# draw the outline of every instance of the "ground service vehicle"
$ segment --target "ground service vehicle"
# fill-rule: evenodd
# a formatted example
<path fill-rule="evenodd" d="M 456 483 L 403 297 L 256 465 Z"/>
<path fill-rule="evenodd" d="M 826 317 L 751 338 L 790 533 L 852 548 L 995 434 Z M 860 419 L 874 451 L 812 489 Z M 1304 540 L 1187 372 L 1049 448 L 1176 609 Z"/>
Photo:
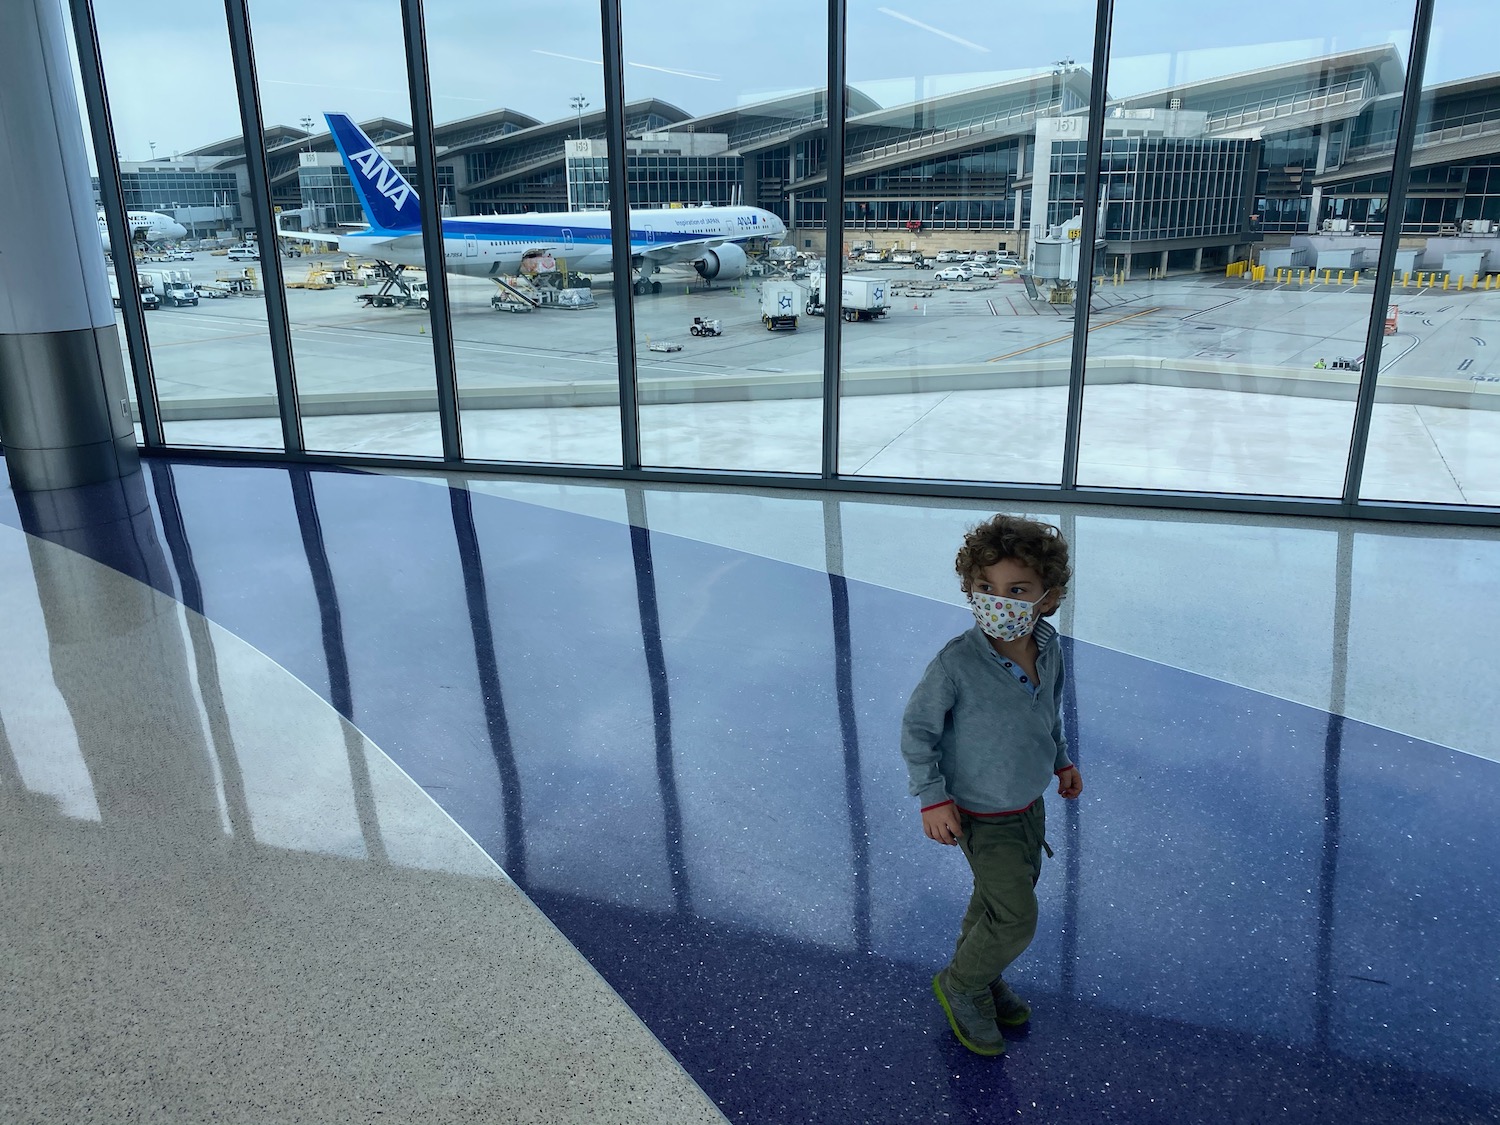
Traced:
<path fill-rule="evenodd" d="M 792 282 L 780 281 L 767 281 L 762 284 L 760 289 L 762 322 L 769 331 L 793 330 L 797 328 L 798 312 L 806 299 L 806 291 L 800 286 Z"/>
<path fill-rule="evenodd" d="M 140 300 L 143 310 L 154 310 L 160 307 L 160 300 L 149 281 L 142 277 L 140 281 Z M 108 277 L 113 306 L 119 308 L 121 304 L 117 277 L 112 274 Z"/>
<path fill-rule="evenodd" d="M 358 294 L 356 299 L 362 302 L 366 307 L 399 308 L 415 307 L 426 311 L 430 302 L 428 286 L 426 280 L 415 280 L 407 281 L 403 279 L 396 283 L 383 285 L 377 292 Z"/>
<path fill-rule="evenodd" d="M 255 244 L 247 243 L 231 247 L 228 251 L 228 256 L 231 261 L 259 260 L 261 255 L 260 248 Z"/>
<path fill-rule="evenodd" d="M 713 337 L 722 335 L 722 321 L 718 319 L 706 319 L 695 316 L 689 330 L 693 336 Z"/>
<path fill-rule="evenodd" d="M 842 279 L 841 292 L 842 318 L 849 322 L 873 320 L 886 315 L 890 307 L 888 283 L 884 278 L 848 275 Z M 826 314 L 826 278 L 819 278 L 814 291 L 809 295 L 806 310 L 808 315 L 821 316 Z"/>
<path fill-rule="evenodd" d="M 170 270 L 145 271 L 140 274 L 142 281 L 149 281 L 163 305 L 174 307 L 187 305 L 195 306 L 200 302 L 188 270 L 172 269 Z"/>

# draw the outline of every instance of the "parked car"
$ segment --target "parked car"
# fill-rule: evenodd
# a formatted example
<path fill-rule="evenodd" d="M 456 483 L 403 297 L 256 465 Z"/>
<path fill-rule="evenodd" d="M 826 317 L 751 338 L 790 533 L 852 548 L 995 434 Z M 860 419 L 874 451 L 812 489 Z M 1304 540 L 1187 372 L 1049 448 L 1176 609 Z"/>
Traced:
<path fill-rule="evenodd" d="M 958 251 L 951 249 L 939 250 L 934 259 L 940 263 L 949 263 L 958 260 Z"/>
<path fill-rule="evenodd" d="M 1018 260 L 1011 258 L 999 258 L 1001 259 L 974 266 L 974 274 L 988 279 L 992 279 L 1017 272 L 1021 269 L 1021 264 Z"/>
<path fill-rule="evenodd" d="M 951 265 L 936 272 L 935 279 L 941 281 L 967 281 L 972 279 L 972 271 L 965 266 Z"/>
<path fill-rule="evenodd" d="M 251 243 L 246 243 L 231 247 L 228 251 L 228 258 L 232 261 L 259 260 L 261 255 L 258 245 Z"/>

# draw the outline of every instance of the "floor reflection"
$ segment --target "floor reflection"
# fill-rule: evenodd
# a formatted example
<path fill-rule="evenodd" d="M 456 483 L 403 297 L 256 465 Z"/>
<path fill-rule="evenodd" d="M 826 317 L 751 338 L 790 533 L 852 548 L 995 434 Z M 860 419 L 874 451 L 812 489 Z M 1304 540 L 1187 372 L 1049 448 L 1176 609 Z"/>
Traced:
<path fill-rule="evenodd" d="M 281 758 L 246 749 L 240 729 L 267 734 L 266 717 L 225 677 L 212 630 L 221 625 L 279 662 L 383 747 L 537 902 L 729 1115 L 753 1119 L 988 1120 L 1006 1107 L 1050 1121 L 1196 1120 L 1231 1106 L 1316 1120 L 1356 1113 L 1373 1122 L 1444 1122 L 1495 1108 L 1500 1067 L 1481 1046 L 1499 1033 L 1500 991 L 1486 943 L 1500 919 L 1494 810 L 1500 807 L 1500 766 L 1339 717 L 1348 671 L 1355 536 L 1336 538 L 1329 713 L 1071 639 L 1064 719 L 1090 788 L 1056 817 L 1058 857 L 1042 879 L 1043 923 L 1019 981 L 1045 1014 L 999 1069 L 955 1052 L 924 990 L 966 899 L 964 875 L 915 833 L 894 737 L 900 710 L 926 658 L 965 623 L 961 609 L 842 577 L 843 505 L 822 502 L 827 566 L 812 570 L 653 531 L 647 493 L 626 490 L 629 526 L 405 480 L 353 473 L 151 463 L 154 510 L 138 497 L 107 534 L 28 516 L 30 527 L 181 597 L 186 624 L 147 603 L 50 611 L 45 622 L 52 651 L 93 618 L 121 622 L 115 652 L 151 654 L 108 690 L 161 701 L 156 720 L 199 731 L 184 758 L 154 764 L 145 776 L 172 777 L 160 815 L 192 821 L 190 833 L 289 842 L 382 863 L 411 862 L 413 818 L 392 809 L 378 755 L 347 720 L 298 762 L 297 782 L 265 776 Z M 112 780 L 89 739 L 106 719 L 112 697 L 66 660 L 58 683 L 107 820 Z M 89 603 L 48 560 L 34 565 L 44 602 Z M 0 756 L 4 778 L 25 774 L 14 754 Z"/>

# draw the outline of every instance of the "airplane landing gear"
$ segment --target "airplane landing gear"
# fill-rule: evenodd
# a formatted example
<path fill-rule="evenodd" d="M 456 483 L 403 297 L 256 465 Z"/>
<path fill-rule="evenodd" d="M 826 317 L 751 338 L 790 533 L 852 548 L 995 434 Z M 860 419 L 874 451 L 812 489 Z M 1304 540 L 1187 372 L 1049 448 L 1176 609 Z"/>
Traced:
<path fill-rule="evenodd" d="M 632 291 L 637 296 L 644 296 L 650 294 L 660 294 L 662 290 L 662 282 L 653 279 L 653 275 L 658 271 L 654 263 L 643 263 L 636 266 L 639 275 L 632 285 Z"/>

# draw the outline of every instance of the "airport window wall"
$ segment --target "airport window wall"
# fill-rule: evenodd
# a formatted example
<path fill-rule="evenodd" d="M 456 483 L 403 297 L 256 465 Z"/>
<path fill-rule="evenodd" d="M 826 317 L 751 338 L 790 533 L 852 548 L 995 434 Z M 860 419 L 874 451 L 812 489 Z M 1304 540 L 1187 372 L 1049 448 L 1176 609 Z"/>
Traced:
<path fill-rule="evenodd" d="M 1243 273 L 1203 286 L 1174 277 L 1171 251 L 1164 247 L 1150 263 L 1155 279 L 1142 288 L 1131 271 L 1097 287 L 1083 340 L 1086 358 L 1078 475 L 1080 483 L 1103 487 L 1239 493 L 1266 491 L 1289 496 L 1331 498 L 1342 495 L 1355 420 L 1354 397 L 1374 304 L 1372 280 L 1352 255 L 1340 270 L 1298 285 L 1238 284 Z M 1116 0 L 1107 84 L 1118 74 L 1145 75 L 1148 86 L 1169 88 L 1176 70 L 1196 68 L 1194 48 L 1166 58 L 1158 53 L 1159 6 L 1147 0 Z M 1350 35 L 1362 45 L 1402 48 L 1411 41 L 1412 5 L 1401 0 L 1332 0 L 1301 15 L 1311 43 Z M 1242 114 L 1221 98 L 1209 108 L 1226 119 L 1259 117 L 1275 106 L 1295 113 L 1316 91 L 1305 83 L 1291 83 L 1248 104 Z M 1195 194 L 1179 172 L 1167 172 L 1149 195 L 1151 208 Z M 1261 54 L 1266 46 L 1254 28 L 1236 47 L 1246 58 Z M 1342 98 L 1346 86 L 1364 88 L 1363 71 L 1332 92 Z M 1106 142 L 1104 176 L 1111 176 Z"/>
<path fill-rule="evenodd" d="M 682 206 L 703 203 L 725 206 L 738 202 L 736 197 L 743 182 L 743 159 L 738 156 L 665 155 L 631 152 L 627 159 L 627 183 L 634 205 L 646 207 Z M 604 156 L 568 159 L 569 203 L 575 209 L 608 209 L 609 162 Z"/>
<path fill-rule="evenodd" d="M 592 215 L 584 226 L 546 226 L 537 237 L 535 256 L 497 276 L 490 273 L 493 253 L 530 236 L 526 227 L 460 228 L 466 257 L 447 277 L 464 456 L 474 460 L 614 467 L 622 464 L 619 385 L 609 272 L 598 267 L 600 247 L 608 247 L 608 201 L 591 199 L 578 205 Z M 502 104 L 544 123 L 515 134 L 516 141 L 497 152 L 467 155 L 471 209 L 503 216 L 568 210 L 567 146 L 583 139 L 604 172 L 608 164 L 600 5 L 588 0 L 567 0 L 526 11 L 510 10 L 502 26 L 488 9 L 451 0 L 430 0 L 425 4 L 429 74 L 434 118 L 438 123 Z M 638 128 L 660 116 L 636 113 L 628 122 Z M 497 87 L 500 76 L 517 76 L 514 82 Z M 571 304 L 550 303 L 565 292 Z"/>
<path fill-rule="evenodd" d="M 443 453 L 433 381 L 433 346 L 426 315 L 430 303 L 422 234 L 408 233 L 379 260 L 351 263 L 308 254 L 300 243 L 287 243 L 279 262 L 291 331 L 292 353 L 306 449 L 323 452 L 381 452 L 433 458 Z M 410 147 L 399 142 L 406 122 L 412 121 L 400 0 L 326 0 L 312 7 L 287 0 L 254 0 L 249 7 L 262 100 L 269 121 L 283 121 L 296 114 L 326 127 L 325 113 L 339 109 L 346 97 L 339 88 L 358 85 L 372 72 L 382 76 L 379 91 L 355 119 L 383 118 L 371 131 L 373 146 L 364 158 L 384 183 L 414 172 Z M 365 50 L 341 52 L 317 62 L 318 84 L 309 89 L 306 42 L 341 42 L 354 27 L 369 42 Z M 345 268 L 366 284 L 354 291 L 338 282 Z M 345 209 L 336 222 L 358 222 L 362 217 Z"/>
<path fill-rule="evenodd" d="M 760 319 L 767 300 L 804 314 L 807 289 L 791 281 L 750 278 L 750 265 L 763 259 L 765 247 L 759 238 L 675 250 L 671 242 L 695 231 L 695 208 L 668 209 L 665 218 L 636 233 L 639 216 L 681 198 L 660 198 L 645 175 L 628 175 L 632 236 L 641 265 L 632 287 L 635 365 L 638 374 L 641 463 L 658 467 L 816 474 L 820 467 L 823 359 L 820 333 L 812 329 L 769 332 Z M 630 105 L 650 99 L 676 106 L 695 117 L 736 104 L 755 105 L 789 89 L 810 94 L 807 104 L 820 103 L 827 91 L 827 26 L 807 18 L 807 6 L 794 0 L 763 0 L 752 11 L 731 0 L 623 0 L 624 98 Z M 720 39 L 732 27 L 734 55 L 775 62 L 775 77 L 756 66 L 729 68 L 726 55 L 696 54 L 689 63 L 666 56 L 665 43 L 709 43 Z M 758 217 L 732 210 L 721 220 L 739 234 L 753 234 Z M 672 171 L 659 162 L 677 160 L 689 168 L 690 157 L 641 157 L 630 159 L 644 173 L 654 161 L 667 185 Z M 743 163 L 738 157 L 721 166 L 720 193 L 743 178 Z M 746 341 L 753 332 L 765 340 Z"/>
<path fill-rule="evenodd" d="M 1243 229 L 1245 217 L 1245 174 L 1251 145 L 1248 141 L 1105 139 L 1101 197 L 1105 198 L 1105 238 L 1114 241 L 1197 238 L 1237 234 Z M 1083 198 L 1085 146 L 1080 142 L 1064 142 L 1053 150 L 1048 222 L 1055 226 L 1077 215 Z"/>
<path fill-rule="evenodd" d="M 283 449 L 280 408 L 264 291 L 265 275 L 259 263 L 200 251 L 183 261 L 151 261 L 161 247 L 137 243 L 131 248 L 144 311 L 145 361 L 150 367 L 164 441 L 173 445 L 266 449 Z M 202 132 L 220 137 L 241 132 L 235 72 L 223 9 L 213 6 L 191 6 L 172 13 L 170 34 L 193 45 L 192 51 L 160 51 L 162 8 L 136 0 L 95 6 L 98 45 L 115 127 L 115 149 L 119 162 L 148 162 L 158 151 L 187 150 L 194 142 L 163 109 L 162 90 L 191 91 L 192 101 L 208 123 Z M 113 253 L 109 270 L 121 301 L 132 298 L 125 255 Z"/>
<path fill-rule="evenodd" d="M 1371 500 L 1500 506 L 1500 431 L 1493 423 L 1500 398 L 1500 363 L 1488 357 L 1499 341 L 1489 331 L 1500 314 L 1500 293 L 1483 286 L 1500 282 L 1500 238 L 1462 234 L 1461 219 L 1491 218 L 1500 233 L 1500 194 L 1500 154 L 1464 168 L 1413 168 L 1406 222 L 1413 222 L 1413 204 L 1420 204 L 1425 229 L 1440 236 L 1425 239 L 1414 280 L 1408 270 L 1392 289 L 1391 303 L 1399 308 L 1397 329 L 1382 353 L 1361 492 Z M 1465 5 L 1454 0 L 1436 0 L 1420 123 L 1439 118 L 1432 105 L 1445 86 L 1462 85 L 1493 69 L 1484 59 L 1482 72 L 1464 53 Z M 1424 185 L 1455 184 L 1468 195 L 1460 200 L 1417 198 Z M 1490 99 L 1473 99 L 1474 126 L 1485 119 L 1500 99 L 1491 93 Z"/>
<path fill-rule="evenodd" d="M 1068 389 L 1068 309 L 1031 302 L 997 263 L 994 279 L 957 273 L 981 262 L 964 262 L 935 261 L 936 269 L 907 274 L 888 272 L 878 260 L 847 263 L 838 306 L 828 309 L 823 331 L 839 331 L 840 380 L 839 470 L 851 476 L 936 478 L 1044 483 L 1061 480 Z M 1019 41 L 1000 22 L 973 21 L 957 3 L 922 9 L 921 28 L 875 0 L 857 0 L 848 5 L 848 72 L 851 85 L 889 89 L 888 102 L 912 105 L 911 119 L 946 127 L 955 95 L 991 85 L 987 56 L 1000 52 L 1037 76 L 1012 82 L 1015 92 L 1006 105 L 1019 119 L 1061 103 L 1062 92 L 1076 82 L 1076 60 L 1090 58 L 1095 9 L 1087 0 L 1062 0 L 1050 10 L 1046 55 L 1009 47 Z M 872 239 L 855 229 L 878 250 L 916 246 L 931 258 L 997 250 L 1015 245 L 1013 186 L 1023 140 L 1008 138 L 978 160 L 974 175 L 928 214 L 916 213 L 913 229 Z M 941 130 L 915 136 L 911 145 L 939 150 L 926 162 L 930 170 L 951 166 L 953 138 Z M 933 29 L 963 28 L 959 42 L 945 41 Z M 846 197 L 858 200 L 857 181 L 845 180 Z M 852 154 L 845 167 L 858 166 L 860 154 Z"/>
<path fill-rule="evenodd" d="M 1472 0 L 1437 0 L 1431 26 L 1416 28 L 1419 0 L 1340 0 L 1294 12 L 1299 38 L 1272 35 L 1226 0 L 1182 6 L 1175 0 L 1076 0 L 1003 17 L 944 0 L 911 14 L 871 0 L 831 0 L 843 43 L 828 43 L 824 7 L 746 12 L 726 3 L 570 0 L 510 14 L 503 30 L 463 0 L 340 0 L 313 11 L 286 0 L 233 0 L 225 7 L 173 11 L 172 30 L 193 48 L 163 54 L 152 45 L 163 11 L 138 3 L 96 5 L 104 80 L 132 208 L 208 207 L 233 187 L 246 230 L 260 225 L 253 200 L 326 208 L 331 225 L 366 219 L 345 171 L 299 145 L 334 109 L 371 123 L 383 173 L 411 185 L 433 160 L 448 263 L 439 294 L 416 227 L 384 258 L 322 243 L 241 262 L 204 254 L 187 263 L 199 305 L 149 311 L 137 367 L 161 401 L 161 444 L 590 473 L 620 470 L 879 488 L 1069 496 L 1234 506 L 1274 499 L 1298 510 L 1394 515 L 1393 504 L 1433 505 L 1444 518 L 1488 519 L 1500 502 L 1500 376 L 1483 326 L 1499 319 L 1500 83 L 1472 45 Z M 249 27 L 266 164 L 244 145 L 231 31 Z M 670 227 L 709 223 L 703 204 L 739 203 L 787 227 L 780 240 Z M 420 25 L 430 119 L 412 111 L 406 66 Z M 205 173 L 142 169 L 160 152 L 241 163 Z M 629 141 L 624 200 L 611 198 L 609 149 L 620 134 Z M 843 60 L 840 136 L 828 133 L 829 58 Z M 627 206 L 633 243 L 629 273 L 607 248 Z M 194 113 L 162 111 L 162 80 L 193 92 Z M 690 151 L 642 151 L 672 129 L 694 136 Z M 783 328 L 768 311 L 784 285 L 798 323 Z M 1421 100 L 1404 98 L 1414 43 L 1421 52 Z M 514 217 L 518 230 L 461 227 L 467 216 Z M 718 41 L 732 26 L 735 50 L 713 54 L 672 46 Z M 346 46 L 308 56 L 309 34 Z"/>

